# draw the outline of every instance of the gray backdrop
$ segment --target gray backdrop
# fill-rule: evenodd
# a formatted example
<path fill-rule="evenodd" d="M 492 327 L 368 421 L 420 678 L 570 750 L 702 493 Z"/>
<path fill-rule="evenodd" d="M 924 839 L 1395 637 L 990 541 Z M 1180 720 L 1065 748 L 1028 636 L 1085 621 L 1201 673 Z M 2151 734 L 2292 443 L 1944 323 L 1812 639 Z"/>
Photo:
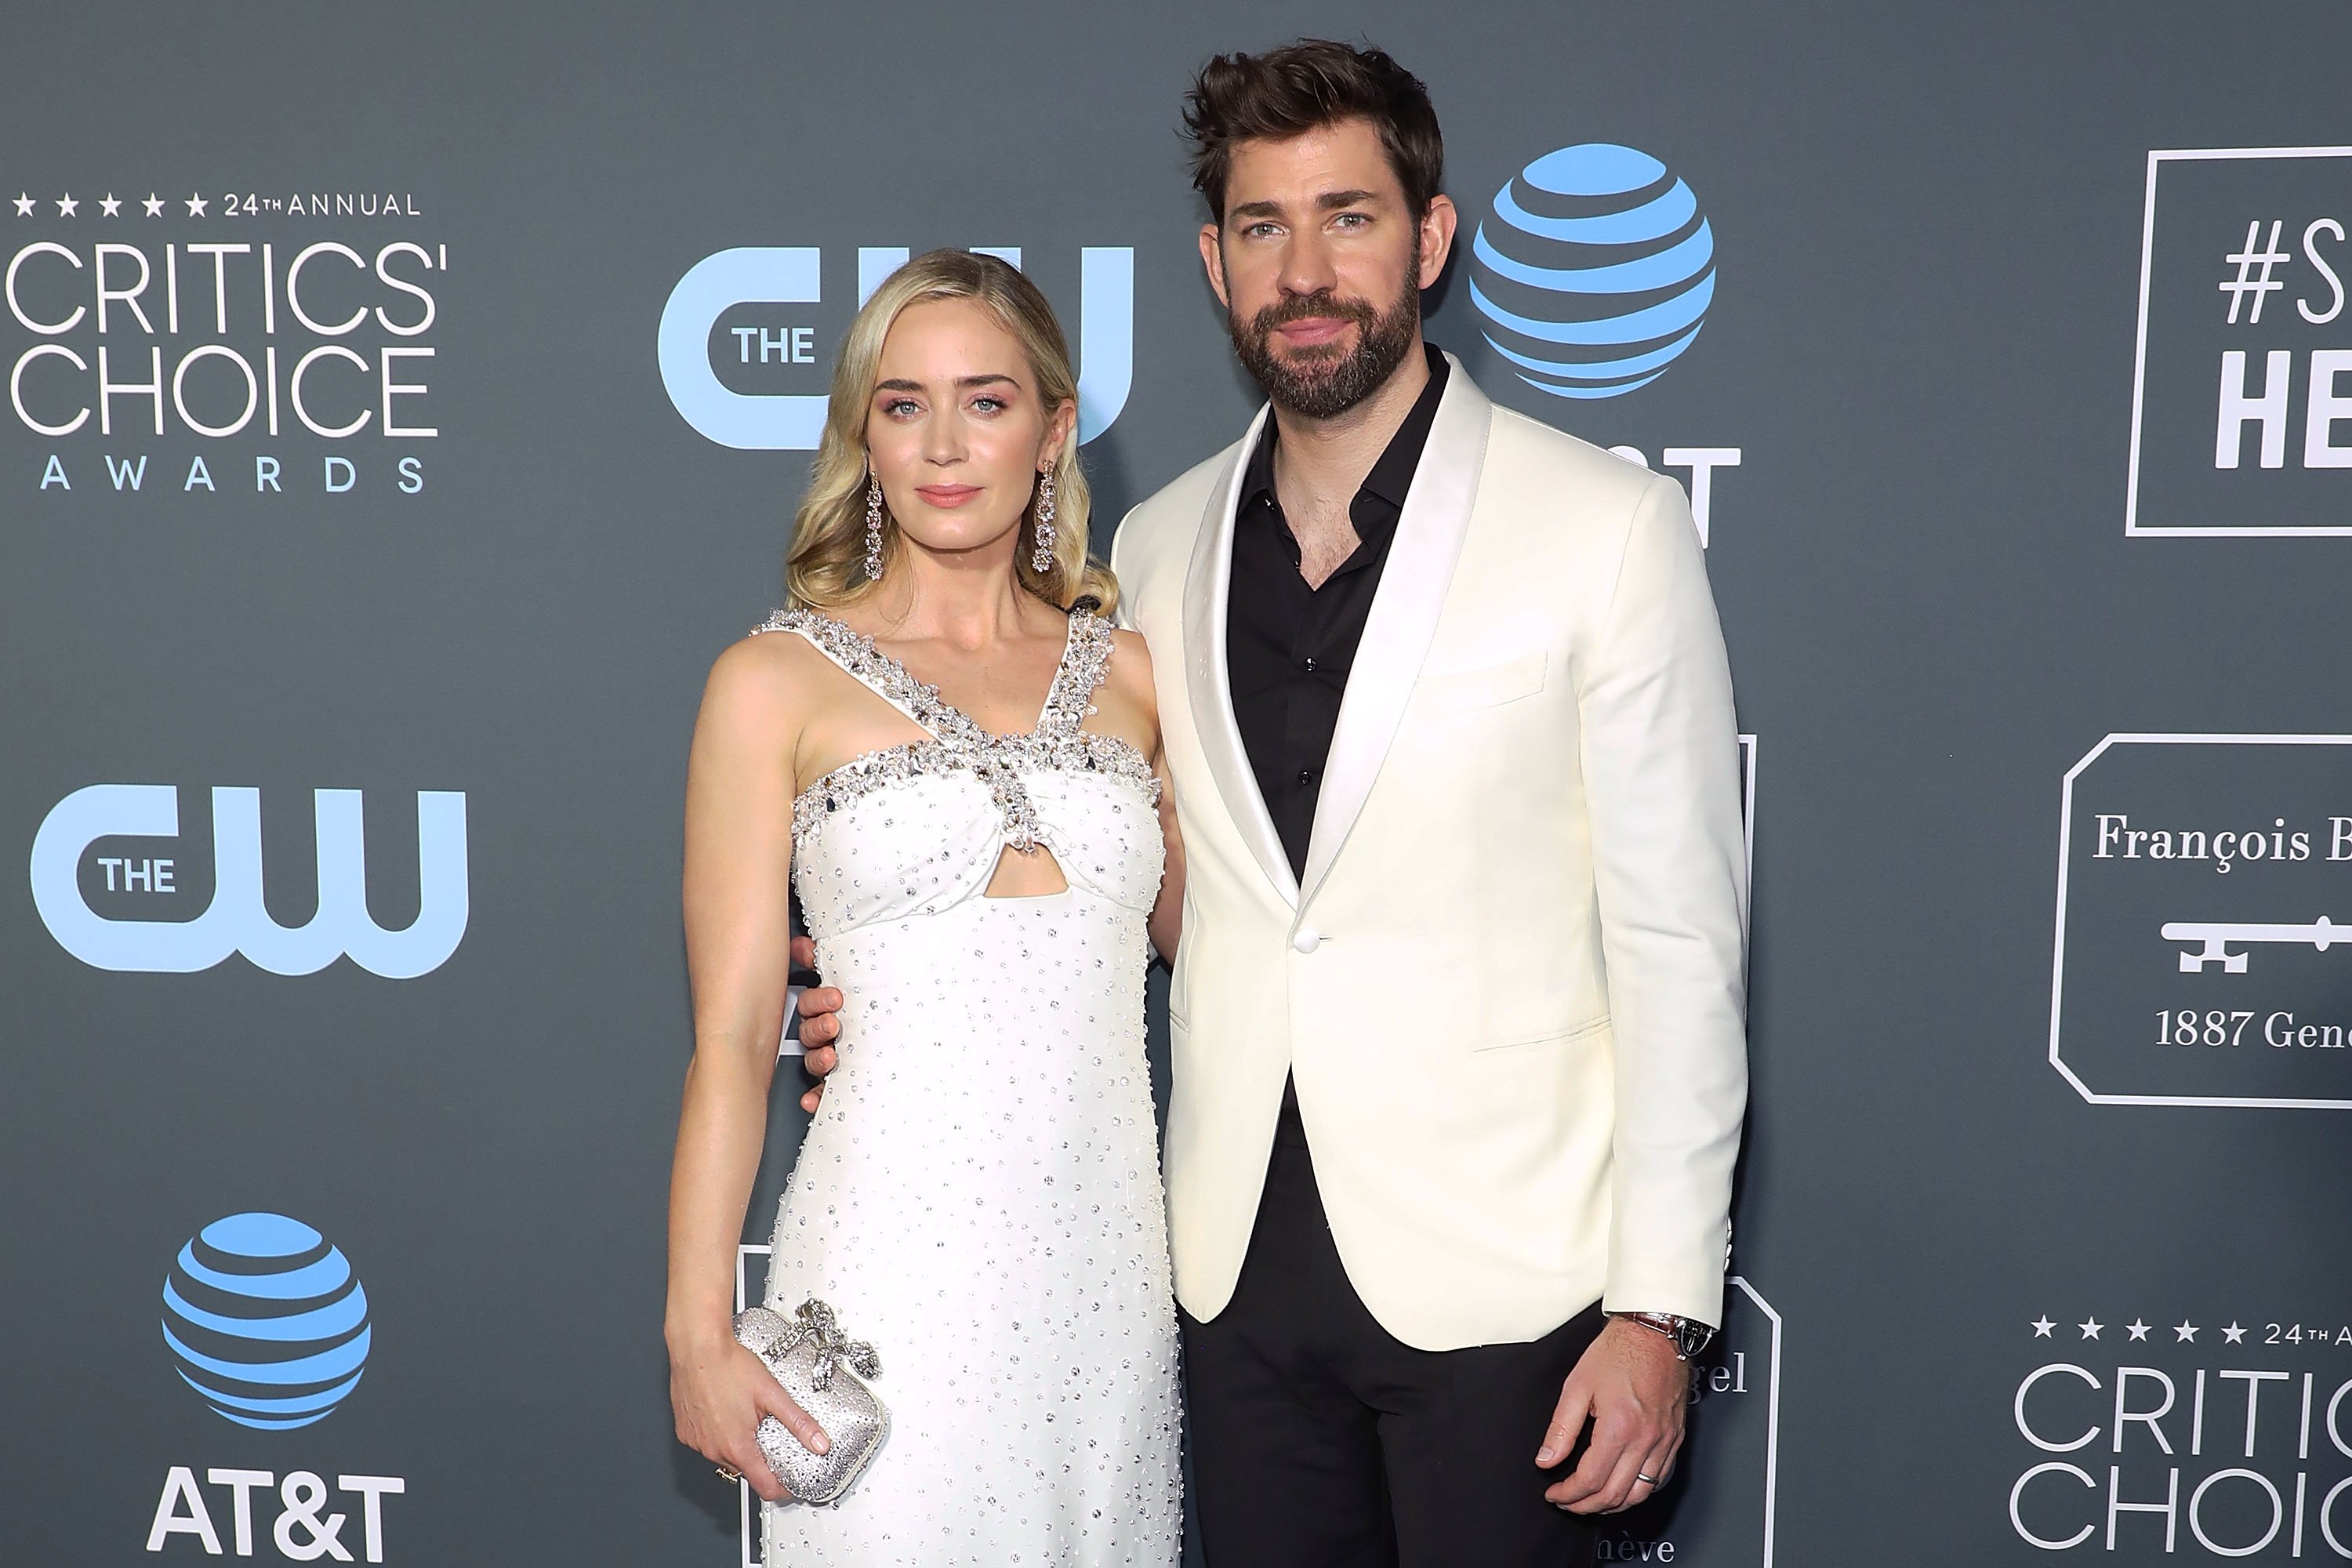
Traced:
<path fill-rule="evenodd" d="M 1131 323 L 1130 388 L 1087 453 L 1106 520 L 1233 437 L 1253 407 L 1198 271 L 1175 114 L 1202 57 L 1312 32 L 1376 39 L 1427 79 L 1444 121 L 1464 244 L 1431 303 L 1432 331 L 1503 402 L 1709 487 L 1708 546 L 1753 765 L 1753 1100 L 1730 1325 L 1704 1377 L 1685 1481 L 1611 1537 L 1610 1559 L 1729 1565 L 2352 1557 L 2352 1312 L 2342 1218 L 2352 1086 L 2352 782 L 2341 637 L 2352 448 L 2352 158 L 2341 83 L 2352 18 L 2336 4 L 1248 5 L 142 5 L 14 9 L 0 54 L 0 220 L 10 266 L 0 438 L 0 841 L 21 871 L 0 903 L 6 1053 L 0 1057 L 0 1557 L 41 1565 L 228 1556 L 396 1563 L 739 1563 L 739 1498 L 671 1439 L 661 1341 L 663 1197 L 688 1023 L 676 898 L 683 754 L 708 661 L 770 605 L 806 451 L 772 445 L 824 376 L 856 297 L 861 247 L 1015 246 L 1080 336 L 1092 402 L 1107 411 Z M 1515 174 L 1552 152 L 1627 145 L 1687 184 L 1714 242 L 1702 331 L 1646 385 L 1570 400 L 1516 376 L 1469 242 Z M 1688 299 L 1692 275 L 1597 304 L 1573 270 L 1641 257 L 1554 236 L 1510 253 L 1553 274 L 1515 312 L 1541 325 Z M 802 1121 L 782 1098 L 749 1237 L 761 1237 Z M 1587 191 L 1554 216 L 1627 205 Z"/>

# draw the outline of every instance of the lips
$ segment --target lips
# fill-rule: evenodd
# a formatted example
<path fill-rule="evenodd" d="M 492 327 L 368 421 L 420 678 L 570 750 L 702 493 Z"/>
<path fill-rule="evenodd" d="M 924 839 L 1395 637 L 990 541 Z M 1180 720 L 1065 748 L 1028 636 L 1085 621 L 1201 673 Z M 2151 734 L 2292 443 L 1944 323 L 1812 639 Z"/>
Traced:
<path fill-rule="evenodd" d="M 936 484 L 918 487 L 915 492 L 934 508 L 951 509 L 961 507 L 981 492 L 979 487 L 957 484 Z"/>
<path fill-rule="evenodd" d="M 1292 345 L 1305 347 L 1318 346 L 1335 341 L 1351 323 L 1348 318 L 1318 317 L 1287 322 L 1276 329 L 1277 335 Z"/>

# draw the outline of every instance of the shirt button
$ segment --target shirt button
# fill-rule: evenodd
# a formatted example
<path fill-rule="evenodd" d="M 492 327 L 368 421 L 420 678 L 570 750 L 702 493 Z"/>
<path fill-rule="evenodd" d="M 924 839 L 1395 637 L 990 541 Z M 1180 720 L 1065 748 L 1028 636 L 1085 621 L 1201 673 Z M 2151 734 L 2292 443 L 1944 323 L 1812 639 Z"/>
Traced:
<path fill-rule="evenodd" d="M 1320 934 L 1309 928 L 1302 928 L 1294 937 L 1292 944 L 1296 952 L 1303 955 L 1313 953 L 1318 948 L 1321 939 Z"/>
<path fill-rule="evenodd" d="M 1311 769 L 1302 769 L 1297 775 L 1297 784 L 1303 787 L 1311 787 L 1315 784 L 1317 776 L 1315 771 Z"/>
<path fill-rule="evenodd" d="M 1318 661 L 1314 656 L 1308 656 L 1303 659 L 1303 668 L 1307 673 L 1315 673 L 1318 668 Z"/>

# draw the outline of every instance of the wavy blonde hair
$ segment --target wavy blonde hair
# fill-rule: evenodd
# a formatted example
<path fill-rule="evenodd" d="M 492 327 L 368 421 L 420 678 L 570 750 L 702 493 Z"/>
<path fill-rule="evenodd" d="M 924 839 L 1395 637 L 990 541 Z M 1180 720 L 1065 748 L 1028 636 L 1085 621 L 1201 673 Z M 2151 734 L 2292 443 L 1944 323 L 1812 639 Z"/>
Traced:
<path fill-rule="evenodd" d="M 915 258 L 890 274 L 861 308 L 845 337 L 830 389 L 828 413 L 807 491 L 797 510 L 785 572 L 786 596 L 795 605 L 824 611 L 863 599 L 878 585 L 865 574 L 866 490 L 866 429 L 885 340 L 900 312 L 913 304 L 969 299 L 982 303 L 1022 345 L 1045 411 L 1076 400 L 1076 378 L 1064 334 L 1044 294 L 1016 268 L 993 256 L 942 248 Z M 1117 605 L 1117 586 L 1110 572 L 1087 553 L 1090 495 L 1079 461 L 1076 422 L 1052 468 L 1055 487 L 1055 542 L 1048 571 L 1033 570 L 1035 494 L 1024 509 L 1014 550 L 1014 572 L 1020 585 L 1060 609 L 1091 597 L 1106 615 Z M 904 546 L 887 509 L 882 554 L 886 574 Z"/>

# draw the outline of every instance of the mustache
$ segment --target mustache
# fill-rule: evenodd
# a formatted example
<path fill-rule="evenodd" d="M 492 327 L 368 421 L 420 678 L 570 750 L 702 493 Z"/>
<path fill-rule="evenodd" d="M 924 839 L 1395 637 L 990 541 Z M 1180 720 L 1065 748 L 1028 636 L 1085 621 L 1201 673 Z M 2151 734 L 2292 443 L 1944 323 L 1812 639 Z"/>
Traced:
<path fill-rule="evenodd" d="M 1317 317 L 1332 317 L 1349 321 L 1368 331 L 1379 321 L 1379 312 L 1368 300 L 1341 298 L 1327 289 L 1307 296 L 1295 296 L 1262 309 L 1252 320 L 1252 331 L 1261 342 L 1276 329 L 1292 321 Z"/>

